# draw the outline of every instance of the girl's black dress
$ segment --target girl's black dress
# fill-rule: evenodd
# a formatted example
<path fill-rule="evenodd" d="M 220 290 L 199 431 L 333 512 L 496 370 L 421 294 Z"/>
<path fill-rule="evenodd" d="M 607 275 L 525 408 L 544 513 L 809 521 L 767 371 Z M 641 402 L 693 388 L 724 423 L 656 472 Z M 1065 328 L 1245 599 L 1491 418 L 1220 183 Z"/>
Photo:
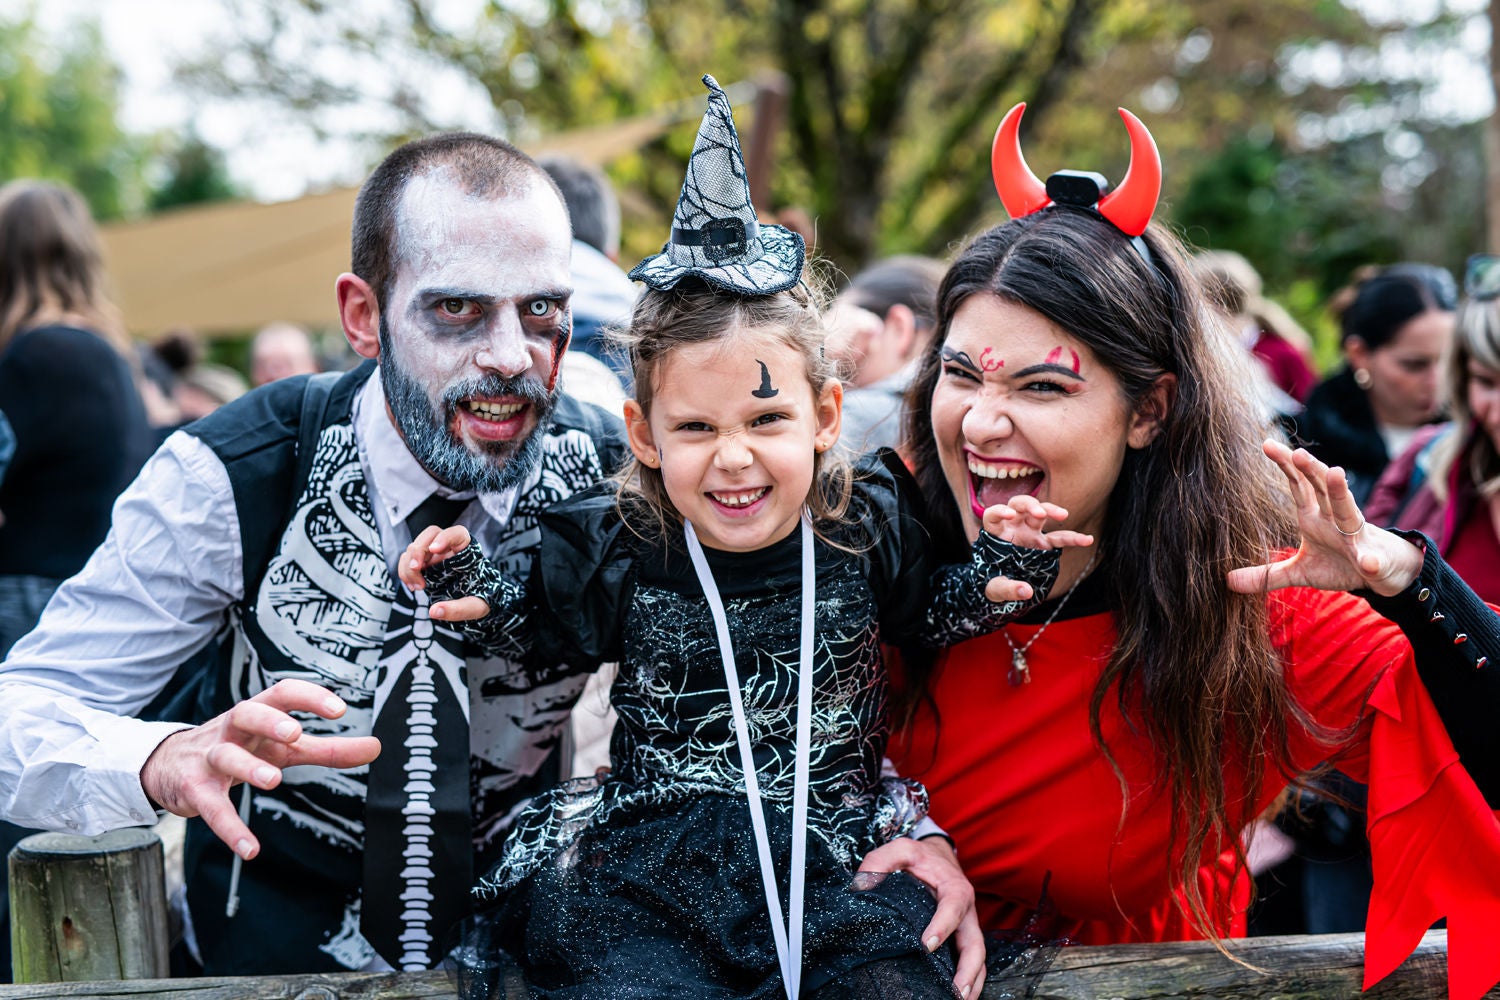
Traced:
<path fill-rule="evenodd" d="M 432 600 L 477 593 L 490 603 L 491 615 L 465 626 L 470 639 L 514 659 L 587 672 L 608 661 L 621 664 L 610 694 L 619 718 L 612 741 L 613 771 L 562 785 L 536 798 L 518 818 L 500 860 L 476 887 L 498 941 L 521 967 L 536 997 L 775 997 L 782 992 L 721 658 L 709 609 L 677 527 L 646 540 L 622 524 L 616 489 L 606 484 L 563 501 L 541 518 L 542 546 L 527 586 L 502 576 L 471 547 L 427 573 Z M 860 465 L 849 518 L 816 542 L 815 640 L 802 996 L 949 997 L 953 968 L 946 952 L 929 955 L 918 937 L 935 909 L 927 887 L 907 875 L 855 876 L 861 857 L 880 844 L 909 833 L 927 809 L 921 785 L 880 774 L 888 736 L 888 700 L 880 643 L 942 647 L 991 631 L 1024 608 L 984 600 L 983 583 L 996 574 L 1031 580 L 1041 601 L 1056 573 L 1056 553 L 1020 549 L 983 534 L 968 565 L 938 568 L 928 560 L 926 533 L 914 516 L 915 484 L 891 452 Z M 725 605 L 783 906 L 788 893 L 801 590 L 800 532 L 759 552 L 705 552 Z M 556 676 L 526 672 L 512 680 L 519 691 Z"/>

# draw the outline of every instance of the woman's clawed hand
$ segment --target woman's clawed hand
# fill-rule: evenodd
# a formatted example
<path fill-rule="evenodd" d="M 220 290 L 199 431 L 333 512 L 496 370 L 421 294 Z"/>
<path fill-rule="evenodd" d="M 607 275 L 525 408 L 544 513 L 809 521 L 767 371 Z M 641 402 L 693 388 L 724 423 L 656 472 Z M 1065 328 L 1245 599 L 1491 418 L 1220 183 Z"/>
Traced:
<path fill-rule="evenodd" d="M 1414 581 L 1422 568 L 1423 552 L 1409 541 L 1366 522 L 1350 491 L 1343 469 L 1328 467 L 1304 449 L 1294 451 L 1278 441 L 1267 440 L 1263 447 L 1266 455 L 1280 467 L 1288 481 L 1297 508 L 1301 545 L 1289 558 L 1263 565 L 1233 569 L 1227 574 L 1230 589 L 1240 593 L 1253 593 L 1293 586 L 1307 586 L 1329 590 L 1352 590 L 1366 588 L 1386 596 L 1398 594 Z"/>

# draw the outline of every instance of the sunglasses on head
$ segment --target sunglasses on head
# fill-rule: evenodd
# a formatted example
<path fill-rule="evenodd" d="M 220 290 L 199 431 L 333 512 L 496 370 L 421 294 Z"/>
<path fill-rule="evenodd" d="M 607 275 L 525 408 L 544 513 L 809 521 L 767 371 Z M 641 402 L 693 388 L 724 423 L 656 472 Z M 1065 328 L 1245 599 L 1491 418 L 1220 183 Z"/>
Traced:
<path fill-rule="evenodd" d="M 1492 254 L 1476 254 L 1468 258 L 1465 276 L 1465 292 L 1470 298 L 1485 301 L 1500 297 L 1500 255 Z"/>

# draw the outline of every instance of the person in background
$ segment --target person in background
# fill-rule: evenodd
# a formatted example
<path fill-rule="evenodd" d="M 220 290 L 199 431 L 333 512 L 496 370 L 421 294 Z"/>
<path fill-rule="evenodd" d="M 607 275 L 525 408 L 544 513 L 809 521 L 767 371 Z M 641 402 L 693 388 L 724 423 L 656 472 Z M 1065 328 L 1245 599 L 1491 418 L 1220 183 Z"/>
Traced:
<path fill-rule="evenodd" d="M 1320 461 L 1345 468 L 1356 503 L 1365 503 L 1389 461 L 1407 447 L 1419 429 L 1439 416 L 1438 374 L 1440 362 L 1452 336 L 1457 295 L 1452 276 L 1443 268 L 1420 264 L 1400 264 L 1383 269 L 1359 284 L 1340 316 L 1345 365 L 1312 390 L 1298 425 L 1298 437 Z"/>
<path fill-rule="evenodd" d="M 3 482 L 5 475 L 14 456 L 16 448 L 16 440 L 14 431 L 4 413 L 0 410 L 0 482 Z M 2 518 L 4 512 L 0 512 Z"/>
<path fill-rule="evenodd" d="M 1470 258 L 1465 281 L 1466 298 L 1458 313 L 1456 334 L 1444 368 L 1444 391 L 1452 421 L 1423 429 L 1403 454 L 1393 461 L 1374 491 L 1366 515 L 1379 524 L 1419 531 L 1437 542 L 1441 554 L 1483 599 L 1500 605 L 1500 471 L 1500 300 L 1500 255 L 1483 254 Z"/>
<path fill-rule="evenodd" d="M 160 370 L 151 364 L 146 369 L 165 386 L 170 388 L 170 405 L 176 408 L 177 420 L 172 430 L 208 415 L 220 407 L 244 394 L 248 388 L 245 379 L 234 369 L 205 361 L 203 344 L 195 332 L 186 328 L 176 328 L 165 333 L 151 345 L 151 352 L 165 367 L 168 377 L 160 378 Z"/>
<path fill-rule="evenodd" d="M 154 442 L 137 387 L 130 347 L 120 314 L 107 295 L 101 243 L 86 204 L 75 191 L 52 183 L 24 180 L 0 187 L 0 404 L 17 436 L 13 464 L 0 492 L 6 523 L 0 527 L 0 657 L 35 623 L 51 593 L 62 580 L 78 571 L 108 531 L 111 505 L 149 456 Z M 87 405 L 58 405 L 61 394 Z"/>
<path fill-rule="evenodd" d="M 251 344 L 250 373 L 252 385 L 257 387 L 282 378 L 300 374 L 315 374 L 322 371 L 306 329 L 290 323 L 278 322 L 262 327 L 256 334 Z"/>
<path fill-rule="evenodd" d="M 828 320 L 828 356 L 841 363 L 845 384 L 842 445 L 855 455 L 881 447 L 895 447 L 900 443 L 902 400 L 913 375 L 915 360 L 924 348 L 933 323 L 935 294 L 944 270 L 942 263 L 927 257 L 904 255 L 883 260 L 860 272 L 836 299 Z"/>
<path fill-rule="evenodd" d="M 1275 389 L 1282 395 L 1278 408 L 1281 412 L 1296 413 L 1319 380 L 1312 363 L 1312 341 L 1310 335 L 1278 304 L 1262 297 L 1263 282 L 1260 275 L 1244 256 L 1233 251 L 1205 250 L 1190 258 L 1190 264 L 1209 301 L 1229 318 L 1240 340 L 1261 364 Z"/>
<path fill-rule="evenodd" d="M 604 329 L 626 325 L 637 297 L 636 287 L 617 264 L 620 246 L 620 211 L 618 201 L 607 177 L 597 169 L 567 157 L 555 156 L 537 161 L 563 194 L 573 229 L 571 273 L 575 291 L 572 300 L 572 337 L 568 358 L 570 362 L 583 355 L 613 365 L 605 346 Z M 578 387 L 573 384 L 585 376 L 594 381 L 599 373 L 581 370 L 573 374 L 565 367 L 563 377 L 570 391 L 578 395 Z M 621 387 L 618 403 L 623 405 L 624 391 Z M 621 412 L 616 404 L 611 411 Z"/>
<path fill-rule="evenodd" d="M 120 314 L 107 295 L 101 242 L 87 206 L 75 191 L 52 183 L 20 179 L 0 187 L 0 407 L 14 432 L 14 449 L 0 492 L 0 658 L 34 626 L 59 582 L 78 571 L 108 532 L 112 503 L 139 470 L 155 444 L 137 388 L 127 336 Z M 0 858 L 30 830 L 0 823 Z M 7 901 L 0 890 L 0 941 L 8 938 Z M 10 981 L 9 949 L 0 949 L 0 982 Z"/>
<path fill-rule="evenodd" d="M 151 344 L 138 344 L 136 348 L 136 360 L 141 376 L 137 382 L 149 423 L 154 430 L 159 444 L 183 423 L 180 406 L 177 402 L 177 375 Z"/>
<path fill-rule="evenodd" d="M 179 376 L 176 388 L 176 399 L 182 419 L 185 423 L 200 419 L 244 395 L 248 389 L 244 377 L 228 366 L 205 362 L 200 362 Z"/>

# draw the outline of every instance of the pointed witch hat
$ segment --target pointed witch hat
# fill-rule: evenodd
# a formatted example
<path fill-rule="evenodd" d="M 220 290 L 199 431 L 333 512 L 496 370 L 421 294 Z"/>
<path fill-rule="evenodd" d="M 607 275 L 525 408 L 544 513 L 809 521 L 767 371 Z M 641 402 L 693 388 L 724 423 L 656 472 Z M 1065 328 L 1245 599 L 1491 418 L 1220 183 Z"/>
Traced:
<path fill-rule="evenodd" d="M 760 224 L 751 201 L 746 170 L 727 95 L 710 75 L 702 78 L 709 90 L 708 107 L 703 118 L 674 215 L 671 238 L 660 253 L 642 261 L 628 275 L 658 290 L 672 289 L 684 276 L 695 276 L 716 287 L 744 295 L 764 295 L 784 291 L 800 281 L 805 255 L 802 237 L 780 226 Z"/>

